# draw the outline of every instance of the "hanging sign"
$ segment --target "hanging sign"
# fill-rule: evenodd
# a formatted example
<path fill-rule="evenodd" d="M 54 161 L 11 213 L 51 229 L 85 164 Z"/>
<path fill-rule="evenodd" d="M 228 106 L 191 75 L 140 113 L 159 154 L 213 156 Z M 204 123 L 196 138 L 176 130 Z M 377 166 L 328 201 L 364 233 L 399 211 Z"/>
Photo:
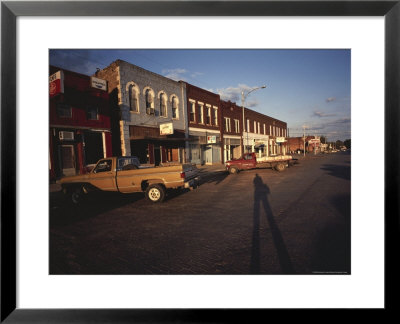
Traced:
<path fill-rule="evenodd" d="M 91 77 L 91 87 L 105 91 L 107 91 L 107 81 L 105 80 L 94 77 Z"/>

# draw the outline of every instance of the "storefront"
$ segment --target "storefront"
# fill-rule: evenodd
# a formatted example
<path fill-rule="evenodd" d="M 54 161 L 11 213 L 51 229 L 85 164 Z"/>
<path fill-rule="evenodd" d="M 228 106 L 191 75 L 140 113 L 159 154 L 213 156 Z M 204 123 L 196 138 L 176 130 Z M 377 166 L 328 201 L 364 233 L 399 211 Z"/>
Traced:
<path fill-rule="evenodd" d="M 221 139 L 219 131 L 208 130 L 203 132 L 197 131 L 189 130 L 189 162 L 197 164 L 206 164 L 210 165 L 212 164 L 221 163 Z"/>
<path fill-rule="evenodd" d="M 240 136 L 226 135 L 224 137 L 224 162 L 228 161 L 229 160 L 236 159 L 241 157 L 241 140 Z"/>
<path fill-rule="evenodd" d="M 78 174 L 84 174 L 101 158 L 112 156 L 111 141 L 111 134 L 109 130 L 98 130 L 54 127 L 50 129 L 50 178 L 54 180 L 66 176 L 70 176 Z"/>
<path fill-rule="evenodd" d="M 184 131 L 174 130 L 170 135 L 161 135 L 159 128 L 135 126 L 130 126 L 130 151 L 132 156 L 137 156 L 141 164 L 146 164 L 159 165 L 162 163 L 185 163 L 185 136 Z"/>

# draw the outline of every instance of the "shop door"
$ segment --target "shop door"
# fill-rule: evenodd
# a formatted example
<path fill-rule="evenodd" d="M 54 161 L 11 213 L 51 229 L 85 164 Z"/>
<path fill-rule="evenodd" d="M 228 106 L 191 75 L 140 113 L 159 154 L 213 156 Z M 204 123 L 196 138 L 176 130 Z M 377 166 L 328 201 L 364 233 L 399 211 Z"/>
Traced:
<path fill-rule="evenodd" d="M 160 147 L 158 146 L 154 146 L 154 160 L 155 166 L 158 166 L 160 164 L 161 160 L 161 154 Z"/>
<path fill-rule="evenodd" d="M 207 146 L 204 148 L 205 162 L 207 164 L 212 164 L 213 161 L 212 156 L 212 148 L 211 146 Z"/>
<path fill-rule="evenodd" d="M 68 176 L 75 175 L 76 173 L 76 165 L 75 156 L 74 145 L 61 145 L 60 149 L 61 161 L 61 167 L 62 173 L 64 176 Z"/>
<path fill-rule="evenodd" d="M 237 146 L 233 148 L 233 158 L 238 159 L 241 157 L 241 150 L 242 152 L 241 146 Z"/>
<path fill-rule="evenodd" d="M 103 137 L 102 133 L 98 132 L 85 132 L 84 135 L 85 147 L 84 145 L 85 155 L 85 161 L 86 165 L 91 164 L 96 164 L 98 160 L 104 158 L 103 143 Z"/>

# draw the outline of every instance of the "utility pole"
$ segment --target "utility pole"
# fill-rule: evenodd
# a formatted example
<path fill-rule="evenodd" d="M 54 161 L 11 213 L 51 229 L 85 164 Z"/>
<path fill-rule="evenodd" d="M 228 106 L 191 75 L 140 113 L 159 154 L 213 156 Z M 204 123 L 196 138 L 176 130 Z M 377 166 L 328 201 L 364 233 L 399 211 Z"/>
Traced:
<path fill-rule="evenodd" d="M 306 126 L 304 124 L 303 126 L 303 143 L 304 141 L 303 146 L 303 155 L 305 158 L 305 138 L 306 140 L 305 134 L 305 130 Z"/>

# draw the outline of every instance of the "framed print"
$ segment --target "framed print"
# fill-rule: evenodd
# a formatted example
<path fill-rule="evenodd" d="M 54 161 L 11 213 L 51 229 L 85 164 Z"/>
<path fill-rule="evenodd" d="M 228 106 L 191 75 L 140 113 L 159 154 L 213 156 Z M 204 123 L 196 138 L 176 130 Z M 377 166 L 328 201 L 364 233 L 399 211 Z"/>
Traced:
<path fill-rule="evenodd" d="M 396 277 L 389 261 L 397 253 L 398 223 L 399 108 L 400 1 L 268 1 L 102 1 L 98 2 L 64 1 L 3 1 L 1 5 L 1 138 L 2 142 L 1 253 L 1 321 L 8 323 L 31 322 L 77 323 L 94 322 L 235 322 L 239 314 L 249 319 L 264 316 L 269 309 L 355 308 L 392 309 Z M 49 264 L 49 259 L 55 257 L 48 233 L 52 222 L 71 225 L 72 219 L 48 217 L 48 165 L 54 163 L 48 151 L 49 116 L 48 79 L 51 73 L 51 94 L 64 93 L 64 81 L 77 84 L 85 77 L 49 67 L 53 50 L 74 50 L 83 48 L 95 51 L 145 49 L 173 56 L 183 49 L 198 50 L 223 50 L 242 49 L 256 51 L 271 49 L 284 57 L 286 50 L 335 50 L 345 58 L 348 87 L 351 91 L 351 135 L 353 140 L 351 178 L 351 222 L 351 267 L 326 269 L 294 276 L 293 266 L 277 224 L 268 219 L 281 268 L 286 271 L 265 274 L 259 271 L 259 246 L 253 243 L 251 273 L 222 271 L 218 276 L 206 271 L 199 273 L 160 270 L 115 273 L 99 270 L 99 264 L 80 265 L 71 251 L 61 246 L 65 260 Z M 151 70 L 148 81 L 126 82 L 115 99 L 127 104 L 127 114 L 137 116 L 144 106 L 142 126 L 125 124 L 126 140 L 138 139 L 144 143 L 151 135 L 159 140 L 147 142 L 141 156 L 129 145 L 122 146 L 119 156 L 136 155 L 142 164 L 170 163 L 171 168 L 183 163 L 179 158 L 184 151 L 171 146 L 181 142 L 191 148 L 196 142 L 205 151 L 191 157 L 191 163 L 201 156 L 209 159 L 238 160 L 238 152 L 253 151 L 261 156 L 266 145 L 275 153 L 287 152 L 286 136 L 277 119 L 271 126 L 255 121 L 245 125 L 245 100 L 250 92 L 268 87 L 262 83 L 235 97 L 238 105 L 226 109 L 238 112 L 232 123 L 219 109 L 220 99 L 191 100 L 179 92 L 179 84 L 155 77 Z M 83 173 L 100 173 L 108 167 L 108 134 L 112 129 L 104 123 L 93 133 L 78 127 L 76 132 L 62 126 L 58 120 L 51 126 L 50 137 L 58 141 L 57 152 L 63 176 L 76 171 L 68 164 L 84 155 L 91 161 L 81 168 L 92 167 Z M 113 80 L 108 79 L 101 59 L 92 56 L 91 67 L 96 73 L 85 79 L 99 99 Z M 189 103 L 193 102 L 193 116 L 187 108 L 193 132 L 191 139 L 170 138 L 179 131 L 180 119 L 187 113 L 178 109 L 184 98 Z M 274 142 L 262 143 L 255 138 L 236 138 L 233 133 L 243 125 L 261 134 L 274 133 Z M 100 119 L 101 102 L 95 107 L 88 108 L 83 119 L 92 126 Z M 348 181 L 350 191 L 350 166 L 343 169 L 325 165 L 323 170 Z M 140 184 L 150 198 L 159 199 L 160 187 L 151 179 Z M 321 139 L 300 134 L 305 157 L 307 146 L 317 152 Z M 202 93 L 203 98 L 212 98 L 212 87 L 203 84 L 203 90 L 187 84 L 186 93 Z M 334 240 L 326 233 L 320 252 L 322 258 L 327 251 L 335 255 Z M 143 126 L 151 115 L 164 118 L 153 131 Z M 62 118 L 71 116 L 71 107 L 57 103 L 53 105 Z M 135 68 L 117 60 L 121 80 Z M 266 200 L 255 193 L 254 216 L 263 204 L 267 215 Z M 225 142 L 221 140 L 212 123 L 233 135 Z M 312 107 L 314 116 L 324 119 L 335 114 Z M 256 175 L 250 184 L 264 192 L 268 189 Z M 73 232 L 58 233 L 59 241 L 75 239 Z M 125 260 L 131 256 L 124 252 L 112 261 L 133 265 Z M 101 146 L 101 153 L 84 148 L 90 141 Z M 156 82 L 166 82 L 167 91 L 154 91 Z M 134 229 L 124 240 L 130 244 L 137 243 Z M 336 78 L 339 71 L 331 71 L 321 82 Z M 332 203 L 340 214 L 343 202 L 339 198 Z M 160 245 L 166 242 L 149 233 L 149 239 Z M 337 101 L 335 97 L 326 95 L 325 106 Z M 86 224 L 99 231 L 104 230 L 89 220 Z M 102 246 L 93 246 L 91 252 L 101 254 Z M 213 149 L 217 143 L 224 144 L 223 152 Z M 142 255 L 150 261 L 153 257 L 143 248 Z M 318 65 L 318 58 L 313 63 L 303 60 L 305 66 Z M 174 237 L 175 246 L 186 243 Z M 215 56 L 215 67 L 224 63 Z M 200 133 L 208 124 L 209 128 L 203 137 Z M 229 230 L 232 235 L 238 232 L 232 225 Z M 348 123 L 350 118 L 341 118 L 340 123 Z M 170 78 L 180 71 L 168 71 Z M 70 197 L 78 199 L 79 194 L 74 191 Z M 285 71 L 275 73 L 292 73 L 288 65 Z M 105 161 L 97 163 L 99 153 Z M 260 240 L 253 230 L 252 239 Z M 87 213 L 97 215 L 90 207 Z M 226 269 L 221 261 L 218 269 Z M 154 224 L 147 224 L 150 233 Z M 173 219 L 181 224 L 185 219 Z M 114 236 L 108 243 L 114 245 Z M 346 149 L 342 142 L 339 149 Z"/>

